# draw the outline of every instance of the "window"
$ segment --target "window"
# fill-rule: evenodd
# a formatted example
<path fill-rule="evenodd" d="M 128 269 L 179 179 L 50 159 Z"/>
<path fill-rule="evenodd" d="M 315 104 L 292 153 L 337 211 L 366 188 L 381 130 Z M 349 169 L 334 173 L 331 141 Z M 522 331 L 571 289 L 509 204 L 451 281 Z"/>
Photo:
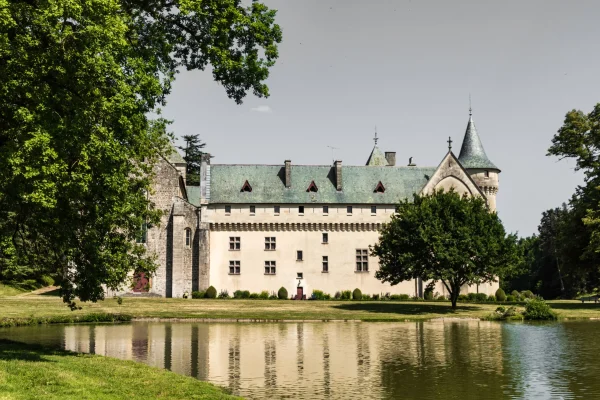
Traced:
<path fill-rule="evenodd" d="M 489 178 L 489 172 L 487 169 L 484 174 L 485 174 L 485 178 Z"/>
<path fill-rule="evenodd" d="M 314 181 L 311 181 L 310 185 L 309 186 L 306 191 L 309 192 L 318 192 L 318 188 Z"/>
<path fill-rule="evenodd" d="M 328 206 L 323 206 L 323 214 L 326 214 L 324 215 L 328 214 Z"/>
<path fill-rule="evenodd" d="M 242 187 L 241 192 L 252 192 L 252 188 L 248 181 L 246 180 Z"/>
<path fill-rule="evenodd" d="M 231 212 L 231 207 L 230 205 L 226 205 L 225 208 L 225 212 L 226 214 L 230 214 Z"/>
<path fill-rule="evenodd" d="M 327 244 L 328 242 L 328 233 L 322 233 L 322 242 L 323 244 Z"/>
<path fill-rule="evenodd" d="M 371 214 L 376 214 L 377 211 L 377 207 L 375 206 L 371 206 Z"/>
<path fill-rule="evenodd" d="M 235 251 L 236 250 L 240 250 L 241 248 L 241 246 L 240 237 L 229 237 L 229 250 Z"/>
<path fill-rule="evenodd" d="M 299 250 L 297 252 L 297 261 L 303 261 L 303 251 Z"/>
<path fill-rule="evenodd" d="M 276 205 L 275 207 L 274 205 L 274 214 L 279 215 L 280 213 L 280 206 Z"/>
<path fill-rule="evenodd" d="M 265 261 L 265 274 L 268 275 L 275 275 L 276 273 L 276 262 L 274 261 Z"/>
<path fill-rule="evenodd" d="M 255 214 L 255 211 L 256 209 L 254 205 L 251 205 L 250 208 L 250 214 L 253 215 Z"/>
<path fill-rule="evenodd" d="M 327 273 L 328 271 L 328 256 L 323 256 L 322 259 L 322 272 Z"/>
<path fill-rule="evenodd" d="M 347 206 L 347 214 L 352 214 L 353 211 L 353 207 L 351 206 Z"/>
<path fill-rule="evenodd" d="M 189 248 L 190 246 L 191 248 L 191 240 L 192 242 L 191 233 L 191 229 L 187 228 L 185 230 L 185 246 Z"/>
<path fill-rule="evenodd" d="M 297 279 L 303 279 L 303 273 L 299 273 L 301 272 L 297 273 Z"/>
<path fill-rule="evenodd" d="M 368 249 L 356 249 L 356 272 L 367 272 L 368 270 Z"/>
<path fill-rule="evenodd" d="M 136 239 L 136 242 L 139 244 L 143 244 L 147 243 L 147 235 L 148 227 L 146 222 L 142 223 L 141 228 Z"/>
<path fill-rule="evenodd" d="M 379 181 L 375 188 L 374 192 L 379 193 L 383 193 L 385 192 L 385 188 L 383 184 Z"/>
<path fill-rule="evenodd" d="M 304 206 L 299 206 L 298 210 L 299 212 L 299 214 L 304 214 Z"/>
<path fill-rule="evenodd" d="M 229 262 L 229 274 L 234 275 L 239 275 L 241 271 L 240 268 L 240 261 L 238 260 L 232 260 L 230 261 Z"/>
<path fill-rule="evenodd" d="M 274 237 L 265 237 L 265 250 L 276 250 L 276 238 Z"/>

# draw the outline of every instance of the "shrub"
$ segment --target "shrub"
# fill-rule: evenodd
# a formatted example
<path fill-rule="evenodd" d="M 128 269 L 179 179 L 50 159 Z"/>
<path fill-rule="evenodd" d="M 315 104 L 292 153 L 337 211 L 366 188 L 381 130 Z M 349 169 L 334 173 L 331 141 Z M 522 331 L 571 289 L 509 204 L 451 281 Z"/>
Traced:
<path fill-rule="evenodd" d="M 469 301 L 469 297 L 468 296 L 464 294 L 461 294 L 459 295 L 457 300 L 461 302 Z"/>
<path fill-rule="evenodd" d="M 341 300 L 350 300 L 352 297 L 352 292 L 349 290 L 345 290 L 341 292 Z"/>
<path fill-rule="evenodd" d="M 521 292 L 521 296 L 524 298 L 533 299 L 535 296 L 530 290 L 526 290 Z"/>
<path fill-rule="evenodd" d="M 341 293 L 340 291 L 336 291 L 335 295 L 334 293 L 334 298 L 337 300 L 341 299 Z"/>
<path fill-rule="evenodd" d="M 423 298 L 421 298 L 417 296 L 413 296 L 409 299 L 412 301 L 423 301 Z"/>
<path fill-rule="evenodd" d="M 362 296 L 362 300 L 365 301 L 369 301 L 371 300 L 371 296 L 367 294 L 363 294 Z"/>
<path fill-rule="evenodd" d="M 233 292 L 233 298 L 236 299 L 242 299 L 243 297 L 243 291 L 239 290 L 237 290 Z"/>
<path fill-rule="evenodd" d="M 443 295 L 440 295 L 435 298 L 435 301 L 447 301 L 448 299 L 447 297 Z"/>
<path fill-rule="evenodd" d="M 312 298 L 316 300 L 324 300 L 324 292 L 320 290 L 313 290 L 312 294 Z"/>
<path fill-rule="evenodd" d="M 324 293 L 324 300 L 329 300 L 331 299 L 331 295 L 327 293 Z"/>
<path fill-rule="evenodd" d="M 527 320 L 557 320 L 557 315 L 544 300 L 533 299 L 528 301 L 525 307 L 524 318 Z"/>
<path fill-rule="evenodd" d="M 520 294 L 517 290 L 513 290 L 511 293 L 511 294 L 515 299 L 519 299 L 520 298 Z"/>
<path fill-rule="evenodd" d="M 229 294 L 227 290 L 221 290 L 221 291 L 218 296 L 219 299 L 226 299 L 230 298 Z"/>
<path fill-rule="evenodd" d="M 192 299 L 200 299 L 204 298 L 205 294 L 205 292 L 203 291 L 193 291 L 192 294 Z"/>
<path fill-rule="evenodd" d="M 476 293 L 475 296 L 477 302 L 486 302 L 488 300 L 488 296 L 484 293 Z"/>
<path fill-rule="evenodd" d="M 352 299 L 355 300 L 362 300 L 363 298 L 362 293 L 360 289 L 356 288 L 352 293 Z"/>
<path fill-rule="evenodd" d="M 49 276 L 45 275 L 39 278 L 39 283 L 46 287 L 49 286 L 54 286 L 55 282 L 53 278 Z"/>
<path fill-rule="evenodd" d="M 507 299 L 507 297 L 503 289 L 501 288 L 500 288 L 496 291 L 495 296 L 497 301 L 502 302 L 506 301 Z"/>
<path fill-rule="evenodd" d="M 269 300 L 277 300 L 278 298 L 277 294 L 273 294 L 275 293 L 271 294 L 269 297 Z"/>
<path fill-rule="evenodd" d="M 373 294 L 372 297 L 373 300 L 378 300 L 380 299 L 380 295 L 378 294 Z"/>
<path fill-rule="evenodd" d="M 246 290 L 242 291 L 242 298 L 245 299 L 249 299 L 250 297 L 250 292 L 251 291 Z"/>
<path fill-rule="evenodd" d="M 401 295 L 397 295 L 399 296 L 399 300 L 403 301 L 407 301 L 410 300 L 410 296 L 407 294 L 399 294 Z"/>
<path fill-rule="evenodd" d="M 508 319 L 513 320 L 520 320 L 524 317 L 516 311 L 518 310 L 513 306 L 506 308 L 500 305 L 495 311 L 492 315 L 488 317 L 488 319 L 495 320 L 504 320 Z"/>
<path fill-rule="evenodd" d="M 123 298 L 119 296 L 118 295 L 117 300 L 118 305 L 122 305 L 123 302 Z"/>
<path fill-rule="evenodd" d="M 434 299 L 433 289 L 426 289 L 424 293 L 424 300 L 426 300 L 430 301 Z"/>
<path fill-rule="evenodd" d="M 283 287 L 281 287 L 278 292 L 278 298 L 281 299 L 288 299 L 288 294 L 287 290 Z"/>
<path fill-rule="evenodd" d="M 257 293 L 250 293 L 249 296 L 250 299 L 259 299 L 259 296 L 261 296 Z"/>
<path fill-rule="evenodd" d="M 269 294 L 268 291 L 264 290 L 265 291 L 261 291 L 260 295 L 259 293 L 259 298 L 265 300 L 269 298 Z"/>
<path fill-rule="evenodd" d="M 487 301 L 490 302 L 496 302 L 496 296 L 494 295 L 490 295 L 487 297 Z"/>
<path fill-rule="evenodd" d="M 506 297 L 506 301 L 509 302 L 515 302 L 516 300 L 516 298 L 511 294 L 512 295 L 507 295 Z"/>
<path fill-rule="evenodd" d="M 217 296 L 217 290 L 213 287 L 215 286 L 210 286 L 206 291 L 205 296 L 206 298 L 215 299 Z"/>
<path fill-rule="evenodd" d="M 468 296 L 468 301 L 476 302 L 474 301 L 476 301 L 476 297 L 477 293 L 468 293 L 467 298 Z"/>

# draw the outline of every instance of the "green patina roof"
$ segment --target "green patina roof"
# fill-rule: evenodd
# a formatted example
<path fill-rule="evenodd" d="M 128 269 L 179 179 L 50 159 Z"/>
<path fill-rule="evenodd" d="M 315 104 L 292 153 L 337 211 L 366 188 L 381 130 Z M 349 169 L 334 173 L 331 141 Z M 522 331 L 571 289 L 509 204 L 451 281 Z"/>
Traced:
<path fill-rule="evenodd" d="M 387 166 L 389 165 L 386 158 L 385 157 L 384 153 L 375 145 L 367 161 L 366 165 L 369 166 Z"/>
<path fill-rule="evenodd" d="M 486 168 L 499 170 L 489 159 L 486 154 L 478 134 L 474 123 L 472 117 L 470 117 L 463 141 L 459 157 L 458 159 L 464 168 Z"/>
<path fill-rule="evenodd" d="M 334 166 L 317 166 L 291 165 L 291 188 L 284 188 L 285 170 L 284 166 L 260 165 L 211 165 L 210 203 L 228 204 L 241 203 L 264 203 L 277 204 L 294 203 L 298 204 L 319 203 L 362 204 L 396 204 L 399 200 L 412 197 L 413 193 L 418 193 L 435 171 L 436 167 L 346 166 L 342 166 L 343 191 L 336 191 Z M 240 192 L 246 179 L 252 187 L 252 192 Z M 385 188 L 385 193 L 375 193 L 375 189 L 380 180 Z M 318 188 L 318 192 L 306 192 L 312 180 Z M 191 200 L 193 196 L 189 190 L 187 195 Z"/>
<path fill-rule="evenodd" d="M 200 186 L 186 186 L 186 189 L 189 203 L 195 206 L 200 206 L 200 196 L 201 198 Z"/>
<path fill-rule="evenodd" d="M 167 156 L 167 160 L 171 163 L 173 164 L 177 164 L 186 163 L 184 159 L 179 153 L 175 147 L 171 144 L 170 149 L 171 149 L 171 153 Z"/>

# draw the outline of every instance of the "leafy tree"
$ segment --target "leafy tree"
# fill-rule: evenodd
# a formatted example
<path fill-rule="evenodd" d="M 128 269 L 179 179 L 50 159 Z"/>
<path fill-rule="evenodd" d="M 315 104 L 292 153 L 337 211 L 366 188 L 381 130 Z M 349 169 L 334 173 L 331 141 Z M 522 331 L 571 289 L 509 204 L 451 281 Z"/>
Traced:
<path fill-rule="evenodd" d="M 185 135 L 182 137 L 186 144 L 185 146 L 180 146 L 179 149 L 185 152 L 183 157 L 187 164 L 186 169 L 186 181 L 187 185 L 199 185 L 200 181 L 201 157 L 203 153 L 202 150 L 206 144 L 201 142 L 198 134 L 194 135 Z"/>
<path fill-rule="evenodd" d="M 60 275 L 64 301 L 72 302 L 77 295 L 82 301 L 103 299 L 102 285 L 115 290 L 132 271 L 151 272 L 155 267 L 154 261 L 135 240 L 142 223 L 158 223 L 160 214 L 148 202 L 146 193 L 151 190 L 153 166 L 161 152 L 168 151 L 167 122 L 159 116 L 179 68 L 204 70 L 210 63 L 214 79 L 223 85 L 228 96 L 240 104 L 248 91 L 260 97 L 269 95 L 264 82 L 278 55 L 277 45 L 281 40 L 281 29 L 274 23 L 275 11 L 256 1 L 246 8 L 239 0 L 173 0 L 169 1 L 103 0 L 0 0 L 0 161 L 0 278 L 48 272 Z M 158 115 L 153 122 L 147 115 Z"/>
<path fill-rule="evenodd" d="M 383 225 L 378 243 L 372 249 L 372 255 L 379 257 L 380 267 L 375 276 L 384 282 L 389 282 L 394 285 L 404 281 L 419 278 L 430 280 L 434 283 L 440 281 L 447 288 L 454 309 L 463 285 L 494 281 L 514 269 L 518 261 L 515 235 L 506 235 L 504 228 L 496 213 L 490 213 L 484 200 L 479 197 L 462 197 L 452 190 L 448 192 L 438 191 L 430 195 L 415 195 L 413 202 L 405 200 L 400 203 L 390 222 Z"/>

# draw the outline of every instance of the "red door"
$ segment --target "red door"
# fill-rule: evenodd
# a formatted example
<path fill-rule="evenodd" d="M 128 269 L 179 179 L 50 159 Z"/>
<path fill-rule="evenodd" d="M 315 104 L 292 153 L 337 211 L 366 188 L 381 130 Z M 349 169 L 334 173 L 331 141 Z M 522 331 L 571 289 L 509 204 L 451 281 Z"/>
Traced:
<path fill-rule="evenodd" d="M 298 300 L 302 300 L 303 296 L 303 288 L 301 287 L 297 287 L 297 294 L 296 299 Z"/>
<path fill-rule="evenodd" d="M 149 281 L 145 274 L 146 273 L 141 272 L 140 273 L 136 273 L 134 276 L 134 286 L 133 291 L 136 292 L 148 292 L 149 287 L 148 282 L 149 284 Z"/>

